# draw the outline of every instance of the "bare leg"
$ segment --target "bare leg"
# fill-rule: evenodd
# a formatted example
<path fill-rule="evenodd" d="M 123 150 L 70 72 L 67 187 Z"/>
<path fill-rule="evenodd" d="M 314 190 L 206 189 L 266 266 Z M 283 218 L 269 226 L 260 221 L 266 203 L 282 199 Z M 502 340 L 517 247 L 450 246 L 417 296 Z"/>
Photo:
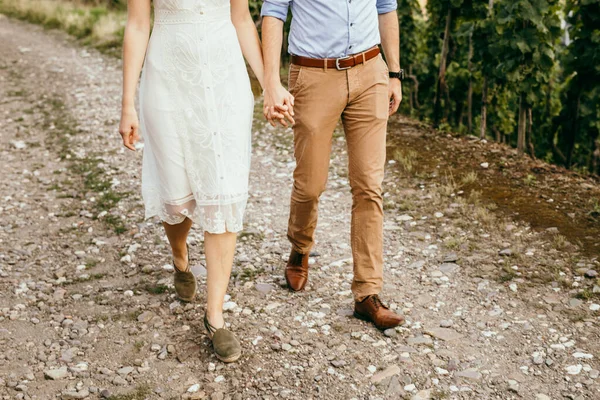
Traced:
<path fill-rule="evenodd" d="M 205 251 L 207 270 L 207 316 L 210 324 L 218 329 L 224 327 L 223 310 L 224 297 L 226 293 L 231 273 L 235 250 L 237 236 L 235 233 L 213 234 L 205 232 Z"/>
<path fill-rule="evenodd" d="M 192 221 L 187 217 L 184 221 L 179 224 L 174 225 L 170 225 L 164 222 L 163 223 L 164 228 L 172 249 L 174 263 L 176 268 L 181 271 L 186 271 L 188 268 L 188 256 L 186 243 L 188 235 L 192 225 Z"/>

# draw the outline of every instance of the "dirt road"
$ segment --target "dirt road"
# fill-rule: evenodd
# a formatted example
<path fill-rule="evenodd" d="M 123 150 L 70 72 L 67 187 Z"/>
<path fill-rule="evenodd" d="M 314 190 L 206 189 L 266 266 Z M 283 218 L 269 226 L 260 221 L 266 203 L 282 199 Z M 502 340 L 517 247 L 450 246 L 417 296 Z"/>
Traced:
<path fill-rule="evenodd" d="M 225 366 L 212 355 L 201 327 L 204 295 L 194 304 L 180 304 L 174 297 L 168 246 L 159 221 L 144 221 L 140 193 L 140 155 L 123 151 L 117 132 L 120 89 L 120 62 L 78 45 L 66 36 L 0 17 L 0 350 L 0 396 L 5 399 L 98 398 L 125 399 L 167 398 L 252 399 L 595 399 L 599 398 L 600 290 L 595 275 L 600 267 L 598 261 L 584 258 L 573 245 L 498 215 L 474 193 L 466 197 L 457 183 L 440 176 L 426 180 L 403 172 L 398 162 L 390 161 L 385 182 L 385 301 L 408 316 L 405 327 L 383 333 L 351 317 L 349 218 L 350 205 L 343 134 L 336 134 L 329 186 L 322 199 L 318 238 L 307 292 L 290 295 L 282 279 L 282 268 L 289 249 L 285 234 L 293 162 L 290 130 L 274 130 L 257 118 L 254 129 L 254 154 L 247 226 L 240 239 L 226 310 L 233 330 L 242 338 L 245 353 L 239 363 Z M 195 274 L 204 282 L 202 233 L 194 230 L 190 240 Z M 419 133 L 420 125 L 402 120 L 399 127 L 407 134 Z"/>

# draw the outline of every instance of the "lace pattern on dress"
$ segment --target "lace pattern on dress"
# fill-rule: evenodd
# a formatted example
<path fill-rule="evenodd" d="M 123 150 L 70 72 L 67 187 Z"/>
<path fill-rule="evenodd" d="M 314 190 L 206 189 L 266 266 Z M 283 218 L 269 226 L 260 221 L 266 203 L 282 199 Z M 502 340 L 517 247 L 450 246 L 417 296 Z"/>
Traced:
<path fill-rule="evenodd" d="M 140 128 L 145 141 L 142 192 L 146 209 L 146 218 L 157 216 L 169 224 L 179 224 L 187 217 L 211 233 L 236 232 L 242 230 L 244 212 L 247 204 L 251 148 L 251 130 L 254 101 L 247 72 L 235 30 L 230 20 L 229 0 L 155 0 L 156 20 L 145 61 L 140 88 Z"/>

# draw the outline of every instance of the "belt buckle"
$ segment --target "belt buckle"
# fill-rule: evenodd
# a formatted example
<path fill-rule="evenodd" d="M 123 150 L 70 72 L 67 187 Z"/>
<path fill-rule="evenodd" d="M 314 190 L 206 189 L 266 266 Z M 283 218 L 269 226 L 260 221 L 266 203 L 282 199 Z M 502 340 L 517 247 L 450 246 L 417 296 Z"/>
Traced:
<path fill-rule="evenodd" d="M 335 65 L 337 70 L 341 71 L 342 70 L 346 70 L 351 68 L 351 66 L 345 67 L 341 67 L 340 64 L 341 59 L 342 61 L 351 58 L 351 56 L 345 56 L 347 57 L 337 58 L 335 61 Z"/>

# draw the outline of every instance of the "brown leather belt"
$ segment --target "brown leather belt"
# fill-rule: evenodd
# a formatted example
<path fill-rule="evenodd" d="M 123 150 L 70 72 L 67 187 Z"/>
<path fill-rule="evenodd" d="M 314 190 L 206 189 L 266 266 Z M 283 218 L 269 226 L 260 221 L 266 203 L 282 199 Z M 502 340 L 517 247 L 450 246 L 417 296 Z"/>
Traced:
<path fill-rule="evenodd" d="M 355 66 L 366 62 L 380 54 L 380 49 L 377 45 L 366 51 L 345 57 L 334 59 L 318 59 L 295 55 L 292 55 L 291 59 L 291 63 L 303 67 L 344 70 L 349 69 Z"/>

